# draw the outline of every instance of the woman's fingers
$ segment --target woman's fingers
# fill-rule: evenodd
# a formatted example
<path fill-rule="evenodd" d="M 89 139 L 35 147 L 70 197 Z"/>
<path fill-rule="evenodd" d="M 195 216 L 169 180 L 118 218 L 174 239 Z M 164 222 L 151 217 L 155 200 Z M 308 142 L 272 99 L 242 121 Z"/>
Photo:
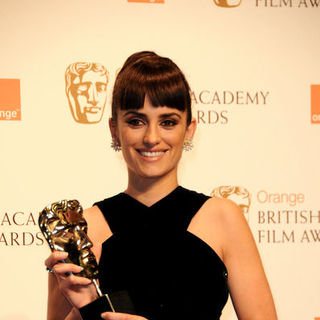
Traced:
<path fill-rule="evenodd" d="M 83 277 L 78 277 L 72 274 L 70 276 L 62 275 L 59 274 L 58 276 L 59 276 L 61 280 L 66 280 L 68 281 L 64 281 L 63 284 L 61 282 L 61 286 L 64 288 L 71 288 L 79 286 L 87 286 L 91 284 L 92 282 L 91 280 Z"/>
<path fill-rule="evenodd" d="M 67 263 L 63 262 L 68 256 L 68 252 L 57 251 L 53 251 L 50 256 L 46 259 L 45 264 L 49 269 L 53 270 L 54 274 L 62 280 L 68 278 L 69 285 L 85 285 L 83 286 L 89 285 L 92 281 L 89 279 L 82 277 L 73 276 L 72 274 L 77 274 L 83 270 L 82 267 L 71 263 Z"/>
<path fill-rule="evenodd" d="M 45 260 L 45 264 L 48 268 L 52 269 L 54 265 L 58 263 L 59 261 L 64 260 L 68 257 L 68 253 L 66 252 L 59 251 L 55 251 L 51 253 L 49 257 Z"/>
<path fill-rule="evenodd" d="M 91 280 L 85 277 L 73 276 L 73 274 L 77 275 L 76 274 L 83 270 L 83 268 L 77 265 L 66 263 L 57 263 L 53 268 L 54 273 L 61 278 L 66 278 L 66 277 L 70 280 L 70 284 L 75 285 L 87 285 L 91 283 Z"/>
<path fill-rule="evenodd" d="M 145 318 L 140 316 L 123 313 L 116 313 L 110 312 L 106 312 L 101 314 L 102 319 L 109 320 L 148 320 Z"/>
<path fill-rule="evenodd" d="M 59 288 L 63 294 L 73 307 L 79 308 L 91 302 L 97 298 L 97 294 L 94 286 L 91 279 L 86 278 L 78 275 L 83 269 L 81 266 L 71 263 L 67 260 L 68 254 L 67 252 L 55 251 L 50 254 L 50 256 L 46 259 L 45 264 L 50 271 L 52 270 L 57 280 Z"/>
<path fill-rule="evenodd" d="M 54 265 L 52 269 L 56 276 L 60 277 L 60 279 L 64 279 L 68 278 L 68 283 L 73 286 L 76 285 L 84 285 L 84 286 L 88 285 L 92 282 L 90 279 L 83 277 L 76 276 L 77 274 L 83 270 L 84 269 L 80 266 L 74 264 L 68 263 L 58 263 Z"/>
<path fill-rule="evenodd" d="M 81 272 L 83 269 L 83 268 L 77 265 L 69 263 L 58 263 L 54 265 L 53 268 L 52 268 L 55 273 L 62 276 L 68 272 L 77 273 Z"/>

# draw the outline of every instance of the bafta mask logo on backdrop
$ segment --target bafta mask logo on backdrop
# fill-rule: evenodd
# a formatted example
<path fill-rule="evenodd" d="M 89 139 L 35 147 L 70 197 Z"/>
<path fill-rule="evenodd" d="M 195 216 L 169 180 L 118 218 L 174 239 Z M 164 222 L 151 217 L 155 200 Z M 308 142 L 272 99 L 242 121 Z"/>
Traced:
<path fill-rule="evenodd" d="M 165 3 L 165 0 L 126 0 L 130 3 Z"/>
<path fill-rule="evenodd" d="M 215 4 L 220 7 L 229 8 L 236 7 L 240 6 L 241 2 L 243 1 L 241 0 L 214 0 Z"/>
<path fill-rule="evenodd" d="M 107 86 L 109 78 L 107 69 L 102 64 L 85 62 L 77 62 L 69 65 L 66 70 L 65 75 L 66 93 L 72 115 L 75 121 L 84 124 L 97 123 L 101 121 L 105 108 L 107 96 Z"/>
<path fill-rule="evenodd" d="M 311 85 L 311 123 L 314 124 L 319 124 L 320 122 L 320 85 Z"/>
<path fill-rule="evenodd" d="M 251 201 L 251 196 L 247 189 L 243 187 L 237 186 L 220 186 L 215 188 L 214 188 L 211 194 L 212 197 L 221 198 L 227 198 L 233 201 L 238 204 L 244 214 L 247 221 L 249 221 L 249 212 Z"/>
<path fill-rule="evenodd" d="M 0 79 L 0 120 L 21 120 L 21 107 L 20 86 L 20 79 Z"/>

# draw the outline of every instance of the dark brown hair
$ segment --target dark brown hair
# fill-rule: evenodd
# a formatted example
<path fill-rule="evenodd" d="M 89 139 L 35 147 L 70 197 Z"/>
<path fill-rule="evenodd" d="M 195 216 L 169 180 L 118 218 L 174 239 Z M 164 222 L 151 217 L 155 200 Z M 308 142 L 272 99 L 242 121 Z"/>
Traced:
<path fill-rule="evenodd" d="M 162 57 L 151 51 L 142 51 L 131 55 L 125 62 L 116 79 L 113 91 L 112 106 L 112 117 L 113 121 L 117 121 L 117 110 L 139 109 L 143 107 L 146 94 L 154 107 L 165 106 L 183 111 L 187 110 L 187 124 L 189 125 L 192 117 L 191 108 L 190 88 L 183 73 L 173 61 L 168 58 Z"/>

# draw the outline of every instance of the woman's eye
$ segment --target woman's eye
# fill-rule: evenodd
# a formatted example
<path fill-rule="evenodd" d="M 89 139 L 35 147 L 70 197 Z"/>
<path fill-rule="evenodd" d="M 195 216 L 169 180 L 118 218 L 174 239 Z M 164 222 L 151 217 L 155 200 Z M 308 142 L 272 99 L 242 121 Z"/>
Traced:
<path fill-rule="evenodd" d="M 128 124 L 132 126 L 139 126 L 143 125 L 143 121 L 139 119 L 131 119 L 127 121 Z"/>
<path fill-rule="evenodd" d="M 170 119 L 166 120 L 165 120 L 161 122 L 161 125 L 167 127 L 171 127 L 176 125 L 177 123 L 176 121 L 172 120 L 168 120 Z"/>

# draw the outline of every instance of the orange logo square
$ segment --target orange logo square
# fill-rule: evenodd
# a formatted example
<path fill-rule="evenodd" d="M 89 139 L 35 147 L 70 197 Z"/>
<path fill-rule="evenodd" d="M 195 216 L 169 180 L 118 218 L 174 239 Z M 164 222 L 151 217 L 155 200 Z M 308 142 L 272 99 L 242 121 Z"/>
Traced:
<path fill-rule="evenodd" d="M 163 3 L 166 1 L 164 0 L 126 0 L 129 2 L 134 3 L 132 2 L 137 3 Z"/>
<path fill-rule="evenodd" d="M 20 83 L 20 79 L 0 79 L 0 120 L 21 120 L 21 112 Z"/>
<path fill-rule="evenodd" d="M 311 85 L 311 123 L 316 124 L 316 123 L 320 123 L 320 85 Z M 319 319 L 316 320 L 320 320 L 320 317 Z"/>

